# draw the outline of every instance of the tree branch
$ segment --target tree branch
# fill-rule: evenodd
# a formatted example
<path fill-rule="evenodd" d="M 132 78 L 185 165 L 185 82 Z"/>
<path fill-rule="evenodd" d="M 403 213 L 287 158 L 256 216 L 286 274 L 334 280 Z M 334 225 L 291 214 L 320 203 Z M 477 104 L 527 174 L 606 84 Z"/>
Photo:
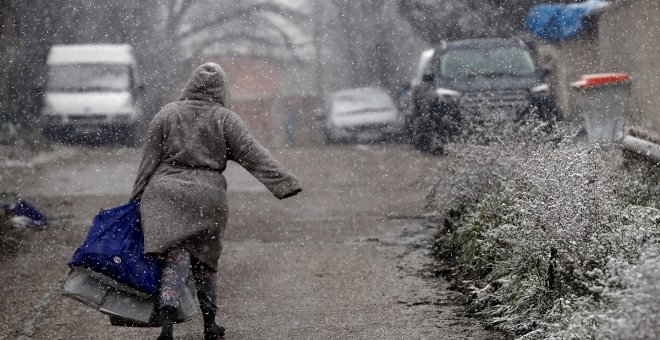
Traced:
<path fill-rule="evenodd" d="M 282 40 L 282 42 L 286 48 L 290 50 L 294 50 L 295 49 L 294 44 L 289 35 L 288 32 L 285 31 L 277 25 L 266 18 L 262 17 L 261 16 L 261 21 L 268 26 L 269 26 L 278 33 Z"/>
<path fill-rule="evenodd" d="M 243 17 L 251 16 L 256 13 L 267 12 L 277 13 L 283 15 L 298 16 L 298 13 L 283 6 L 271 3 L 261 3 L 255 5 L 238 9 L 231 13 L 218 16 L 214 20 L 200 24 L 176 35 L 175 40 L 180 41 L 191 36 L 213 27 L 221 25 L 228 21 Z"/>
<path fill-rule="evenodd" d="M 175 9 L 176 5 L 176 0 L 170 0 L 167 6 L 167 15 L 166 24 L 165 31 L 166 29 L 166 34 L 172 34 L 175 30 L 174 19 L 176 15 Z"/>
<path fill-rule="evenodd" d="M 283 45 L 270 39 L 266 37 L 262 37 L 251 35 L 246 32 L 240 32 L 238 33 L 233 33 L 227 34 L 220 36 L 204 41 L 205 44 L 208 45 L 217 43 L 221 43 L 233 41 L 237 41 L 243 39 L 248 41 L 251 43 L 258 43 L 265 46 L 274 47 L 280 47 Z M 204 49 L 203 47 L 199 49 L 200 51 Z"/>
<path fill-rule="evenodd" d="M 173 20 L 173 26 L 176 27 L 178 26 L 187 13 L 192 7 L 192 6 L 195 2 L 195 0 L 183 0 L 180 5 Z"/>
<path fill-rule="evenodd" d="M 242 40 L 248 43 L 257 43 L 260 47 L 281 48 L 290 51 L 295 51 L 295 47 L 306 45 L 312 42 L 306 42 L 298 44 L 293 43 L 287 33 L 272 23 L 262 18 L 273 30 L 277 31 L 279 37 L 281 37 L 282 41 L 275 41 L 270 37 L 258 36 L 254 34 L 254 30 L 250 31 L 233 32 L 224 34 L 220 36 L 214 36 L 202 42 L 202 44 L 207 45 L 218 43 L 227 43 L 238 42 Z M 293 57 L 298 63 L 303 61 L 293 52 Z M 198 48 L 196 53 L 201 53 L 206 46 Z"/>

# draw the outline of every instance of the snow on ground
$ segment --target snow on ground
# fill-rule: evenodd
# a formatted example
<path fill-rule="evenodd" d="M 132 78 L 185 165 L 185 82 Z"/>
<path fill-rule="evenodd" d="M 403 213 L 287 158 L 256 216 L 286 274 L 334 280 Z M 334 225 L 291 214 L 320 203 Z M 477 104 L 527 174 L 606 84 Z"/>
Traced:
<path fill-rule="evenodd" d="M 230 339 L 445 339 L 449 338 L 496 339 L 501 335 L 484 329 L 479 320 L 465 315 L 460 294 L 449 289 L 449 283 L 435 275 L 429 251 L 434 232 L 423 218 L 413 218 L 424 204 L 424 194 L 416 185 L 436 161 L 402 145 L 375 145 L 368 147 L 340 146 L 274 150 L 274 154 L 303 181 L 303 194 L 284 201 L 279 201 L 235 165 L 228 169 L 230 220 L 225 236 L 224 253 L 219 264 L 219 322 L 226 326 Z M 12 172 L 9 176 L 24 178 L 3 183 L 7 188 L 25 194 L 53 220 L 53 225 L 45 230 L 24 233 L 12 256 L 0 256 L 0 311 L 0 339 L 141 339 L 156 338 L 159 329 L 135 329 L 110 326 L 107 317 L 61 295 L 61 286 L 67 272 L 66 262 L 85 236 L 90 221 L 99 209 L 125 203 L 140 159 L 139 149 L 71 147 L 74 157 Z M 193 321 L 175 326 L 175 337 L 196 340 L 202 333 L 201 316 L 197 315 Z"/>

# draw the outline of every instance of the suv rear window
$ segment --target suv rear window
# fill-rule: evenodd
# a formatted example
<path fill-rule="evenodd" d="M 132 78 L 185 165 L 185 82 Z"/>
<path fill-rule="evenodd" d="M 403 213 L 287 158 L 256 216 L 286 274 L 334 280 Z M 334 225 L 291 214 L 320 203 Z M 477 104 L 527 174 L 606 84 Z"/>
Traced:
<path fill-rule="evenodd" d="M 445 78 L 464 78 L 474 76 L 531 76 L 535 71 L 535 66 L 532 58 L 528 51 L 524 49 L 515 47 L 501 47 L 490 49 L 464 49 L 450 50 L 444 53 L 440 58 L 436 60 L 436 72 Z"/>

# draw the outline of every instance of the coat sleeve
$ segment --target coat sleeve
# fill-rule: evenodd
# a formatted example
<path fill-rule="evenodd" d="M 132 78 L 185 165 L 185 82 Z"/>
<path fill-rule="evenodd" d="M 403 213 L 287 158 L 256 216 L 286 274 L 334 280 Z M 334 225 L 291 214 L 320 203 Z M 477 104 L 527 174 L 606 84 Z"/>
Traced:
<path fill-rule="evenodd" d="M 226 118 L 223 126 L 228 152 L 228 159 L 236 162 L 242 166 L 262 183 L 279 199 L 284 199 L 295 195 L 302 191 L 301 183 L 294 175 L 289 172 L 271 155 L 269 151 L 256 140 L 249 132 L 246 126 L 240 118 L 234 112 L 229 112 Z"/>
<path fill-rule="evenodd" d="M 129 202 L 141 197 L 150 179 L 159 165 L 162 157 L 163 151 L 162 140 L 163 142 L 163 126 L 162 119 L 157 115 L 150 123 L 148 134 L 144 146 L 142 158 Z"/>

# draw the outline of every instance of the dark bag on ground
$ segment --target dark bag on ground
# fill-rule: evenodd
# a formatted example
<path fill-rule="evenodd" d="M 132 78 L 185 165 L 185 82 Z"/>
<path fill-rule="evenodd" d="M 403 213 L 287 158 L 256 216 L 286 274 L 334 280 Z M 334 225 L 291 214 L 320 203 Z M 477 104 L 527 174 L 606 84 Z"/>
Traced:
<path fill-rule="evenodd" d="M 14 216 L 24 216 L 30 218 L 30 226 L 36 226 L 36 227 L 48 225 L 48 222 L 44 214 L 39 211 L 38 209 L 28 202 L 21 199 L 15 204 L 9 207 L 11 212 Z"/>

